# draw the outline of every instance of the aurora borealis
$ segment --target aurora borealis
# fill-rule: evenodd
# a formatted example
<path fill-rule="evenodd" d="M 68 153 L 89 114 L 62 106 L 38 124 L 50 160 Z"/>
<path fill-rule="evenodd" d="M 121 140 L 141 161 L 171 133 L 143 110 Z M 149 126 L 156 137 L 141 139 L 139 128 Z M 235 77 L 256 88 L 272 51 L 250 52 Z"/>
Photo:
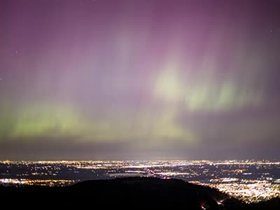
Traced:
<path fill-rule="evenodd" d="M 0 159 L 121 159 L 140 158 L 235 159 L 250 158 L 259 159 L 263 158 L 274 159 L 279 158 L 280 116 L 280 12 L 280 1 L 276 0 L 184 0 L 10 0 L 1 0 L 0 5 Z"/>

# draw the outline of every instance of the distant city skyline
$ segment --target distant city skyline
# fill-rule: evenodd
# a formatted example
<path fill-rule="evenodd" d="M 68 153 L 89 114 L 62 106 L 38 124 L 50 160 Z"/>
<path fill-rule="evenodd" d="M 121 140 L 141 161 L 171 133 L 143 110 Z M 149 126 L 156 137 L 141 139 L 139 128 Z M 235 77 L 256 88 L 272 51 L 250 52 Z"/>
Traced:
<path fill-rule="evenodd" d="M 0 8 L 0 159 L 24 160 L 143 159 L 270 159 L 279 160 L 280 132 L 280 12 L 280 0 L 215 0 L 211 1 L 197 0 L 95 0 L 1 0 Z"/>

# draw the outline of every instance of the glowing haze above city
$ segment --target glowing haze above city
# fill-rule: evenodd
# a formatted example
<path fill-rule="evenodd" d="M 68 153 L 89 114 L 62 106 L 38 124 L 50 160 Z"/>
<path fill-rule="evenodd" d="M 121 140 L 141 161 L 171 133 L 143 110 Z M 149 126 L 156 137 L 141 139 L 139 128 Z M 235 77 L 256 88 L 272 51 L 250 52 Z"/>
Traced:
<path fill-rule="evenodd" d="M 217 0 L 213 1 L 197 0 L 71 0 L 0 0 L 0 159 L 22 160 L 83 159 L 244 159 L 279 159 L 280 113 L 280 25 L 279 0 L 262 1 L 257 0 L 239 1 Z"/>

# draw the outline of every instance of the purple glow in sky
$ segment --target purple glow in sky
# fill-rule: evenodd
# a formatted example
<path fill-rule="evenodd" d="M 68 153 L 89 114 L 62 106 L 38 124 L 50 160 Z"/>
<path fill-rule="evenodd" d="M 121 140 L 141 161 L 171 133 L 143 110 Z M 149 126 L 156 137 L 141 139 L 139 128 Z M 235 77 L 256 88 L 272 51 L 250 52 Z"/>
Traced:
<path fill-rule="evenodd" d="M 201 0 L 59 0 L 1 0 L 0 8 L 0 159 L 120 159 L 143 158 L 230 159 L 255 158 L 279 159 L 280 115 L 280 40 L 280 0 L 215 0 L 211 1 Z"/>

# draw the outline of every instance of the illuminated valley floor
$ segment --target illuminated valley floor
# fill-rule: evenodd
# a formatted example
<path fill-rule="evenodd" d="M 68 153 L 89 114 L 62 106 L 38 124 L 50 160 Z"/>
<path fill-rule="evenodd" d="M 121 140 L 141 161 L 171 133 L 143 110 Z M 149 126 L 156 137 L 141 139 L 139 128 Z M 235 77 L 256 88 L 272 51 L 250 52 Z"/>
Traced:
<path fill-rule="evenodd" d="M 173 178 L 182 179 L 189 182 L 198 184 L 211 186 L 247 202 L 255 202 L 263 200 L 267 200 L 274 197 L 280 197 L 280 162 L 258 161 L 209 161 L 205 160 L 201 161 L 193 161 L 171 160 L 165 161 L 162 160 L 158 161 L 38 161 L 34 162 L 28 161 L 4 161 L 0 162 L 0 183 L 3 185 L 23 185 L 63 186 L 86 180 L 101 179 L 109 179 L 118 177 L 133 176 L 151 176 L 163 178 Z"/>

